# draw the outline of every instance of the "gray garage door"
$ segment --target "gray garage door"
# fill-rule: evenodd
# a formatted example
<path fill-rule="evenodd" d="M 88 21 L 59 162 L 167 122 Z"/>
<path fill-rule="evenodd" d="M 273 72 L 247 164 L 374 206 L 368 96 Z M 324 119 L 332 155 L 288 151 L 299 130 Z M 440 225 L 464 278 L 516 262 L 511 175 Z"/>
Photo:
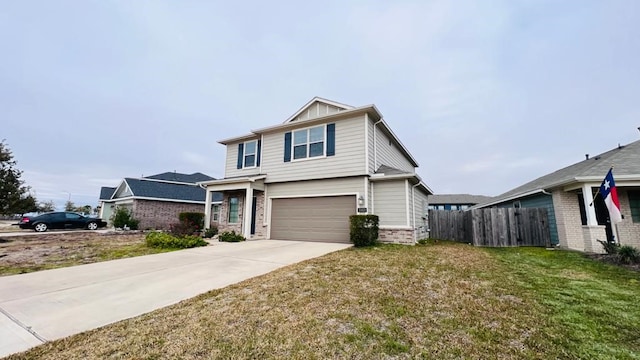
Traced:
<path fill-rule="evenodd" d="M 333 196 L 330 197 L 272 199 L 271 222 L 271 239 L 331 242 L 350 242 L 349 233 L 349 216 L 355 214 L 356 206 L 356 196 Z"/>

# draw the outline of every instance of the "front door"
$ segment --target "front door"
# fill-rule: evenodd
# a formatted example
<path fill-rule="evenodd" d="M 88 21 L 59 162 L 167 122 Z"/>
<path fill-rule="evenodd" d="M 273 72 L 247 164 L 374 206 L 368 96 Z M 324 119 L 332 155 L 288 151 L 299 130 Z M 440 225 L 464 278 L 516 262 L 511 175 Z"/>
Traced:
<path fill-rule="evenodd" d="M 254 196 L 252 202 L 251 222 L 251 229 L 250 233 L 251 235 L 255 235 L 256 225 L 256 218 L 257 202 L 257 198 L 258 197 Z"/>

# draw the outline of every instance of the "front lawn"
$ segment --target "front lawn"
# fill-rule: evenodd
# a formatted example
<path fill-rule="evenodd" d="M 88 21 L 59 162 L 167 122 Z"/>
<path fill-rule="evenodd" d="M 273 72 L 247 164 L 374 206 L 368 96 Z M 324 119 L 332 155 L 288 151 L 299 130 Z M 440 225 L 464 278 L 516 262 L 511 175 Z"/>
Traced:
<path fill-rule="evenodd" d="M 148 314 L 37 347 L 25 353 L 14 355 L 9 359 L 164 358 L 277 359 L 464 358 L 478 359 L 493 358 L 604 358 L 629 359 L 640 358 L 640 305 L 640 274 L 597 263 L 577 253 L 524 248 L 504 249 L 486 249 L 445 242 L 423 246 L 382 246 L 365 249 L 349 249 L 280 269 L 269 274 L 200 296 Z"/>

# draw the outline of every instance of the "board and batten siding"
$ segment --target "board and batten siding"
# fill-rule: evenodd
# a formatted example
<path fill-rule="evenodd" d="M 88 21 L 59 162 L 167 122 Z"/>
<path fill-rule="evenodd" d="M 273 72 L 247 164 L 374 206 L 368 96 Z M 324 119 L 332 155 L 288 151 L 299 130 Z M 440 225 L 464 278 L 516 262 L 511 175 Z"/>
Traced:
<path fill-rule="evenodd" d="M 365 115 L 357 117 L 327 122 L 335 124 L 335 156 L 322 157 L 299 160 L 284 161 L 284 136 L 285 132 L 297 130 L 293 129 L 264 135 L 262 145 L 262 173 L 267 175 L 266 183 L 340 177 L 364 175 L 365 149 L 365 135 L 363 130 Z M 301 124 L 300 129 L 308 127 Z M 314 124 L 318 126 L 322 124 Z"/>
<path fill-rule="evenodd" d="M 402 180 L 378 181 L 374 183 L 373 191 L 374 193 L 374 214 L 379 216 L 379 226 L 402 227 L 407 227 L 407 202 L 406 195 L 407 191 L 406 182 L 403 178 Z"/>
<path fill-rule="evenodd" d="M 415 173 L 415 168 L 399 149 L 393 141 L 391 141 L 390 137 L 381 130 L 380 125 L 376 125 L 377 129 L 375 131 L 375 136 L 376 138 L 373 158 L 377 158 L 377 162 L 374 167 L 377 170 L 380 165 L 385 165 L 411 173 Z"/>
<path fill-rule="evenodd" d="M 259 173 L 259 167 L 245 168 L 241 169 L 237 169 L 238 157 L 238 145 L 247 141 L 260 140 L 257 136 L 256 138 L 228 144 L 226 147 L 225 175 L 225 178 L 252 175 Z"/>
<path fill-rule="evenodd" d="M 306 120 L 322 116 L 324 116 L 336 113 L 344 109 L 331 105 L 318 102 L 314 102 L 310 106 L 294 119 L 291 121 L 299 121 Z"/>
<path fill-rule="evenodd" d="M 559 240 L 555 214 L 552 196 L 542 194 L 535 195 L 500 204 L 497 207 L 503 208 L 514 207 L 514 202 L 519 201 L 522 208 L 545 208 L 547 212 L 548 221 L 550 233 L 551 243 L 555 245 L 559 244 Z"/>

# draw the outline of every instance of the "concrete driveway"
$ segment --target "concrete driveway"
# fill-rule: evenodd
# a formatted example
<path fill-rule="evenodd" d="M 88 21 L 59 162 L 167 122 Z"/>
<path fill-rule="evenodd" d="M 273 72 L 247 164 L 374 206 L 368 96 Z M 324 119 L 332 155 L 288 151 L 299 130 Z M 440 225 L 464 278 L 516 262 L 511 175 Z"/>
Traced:
<path fill-rule="evenodd" d="M 221 288 L 274 270 L 281 267 L 350 247 L 346 244 L 267 240 L 237 243 L 216 243 L 212 246 L 159 254 L 4 277 L 0 277 L 0 357 L 22 351 L 47 341 L 61 338 L 155 310 L 195 296 L 213 289 Z"/>

